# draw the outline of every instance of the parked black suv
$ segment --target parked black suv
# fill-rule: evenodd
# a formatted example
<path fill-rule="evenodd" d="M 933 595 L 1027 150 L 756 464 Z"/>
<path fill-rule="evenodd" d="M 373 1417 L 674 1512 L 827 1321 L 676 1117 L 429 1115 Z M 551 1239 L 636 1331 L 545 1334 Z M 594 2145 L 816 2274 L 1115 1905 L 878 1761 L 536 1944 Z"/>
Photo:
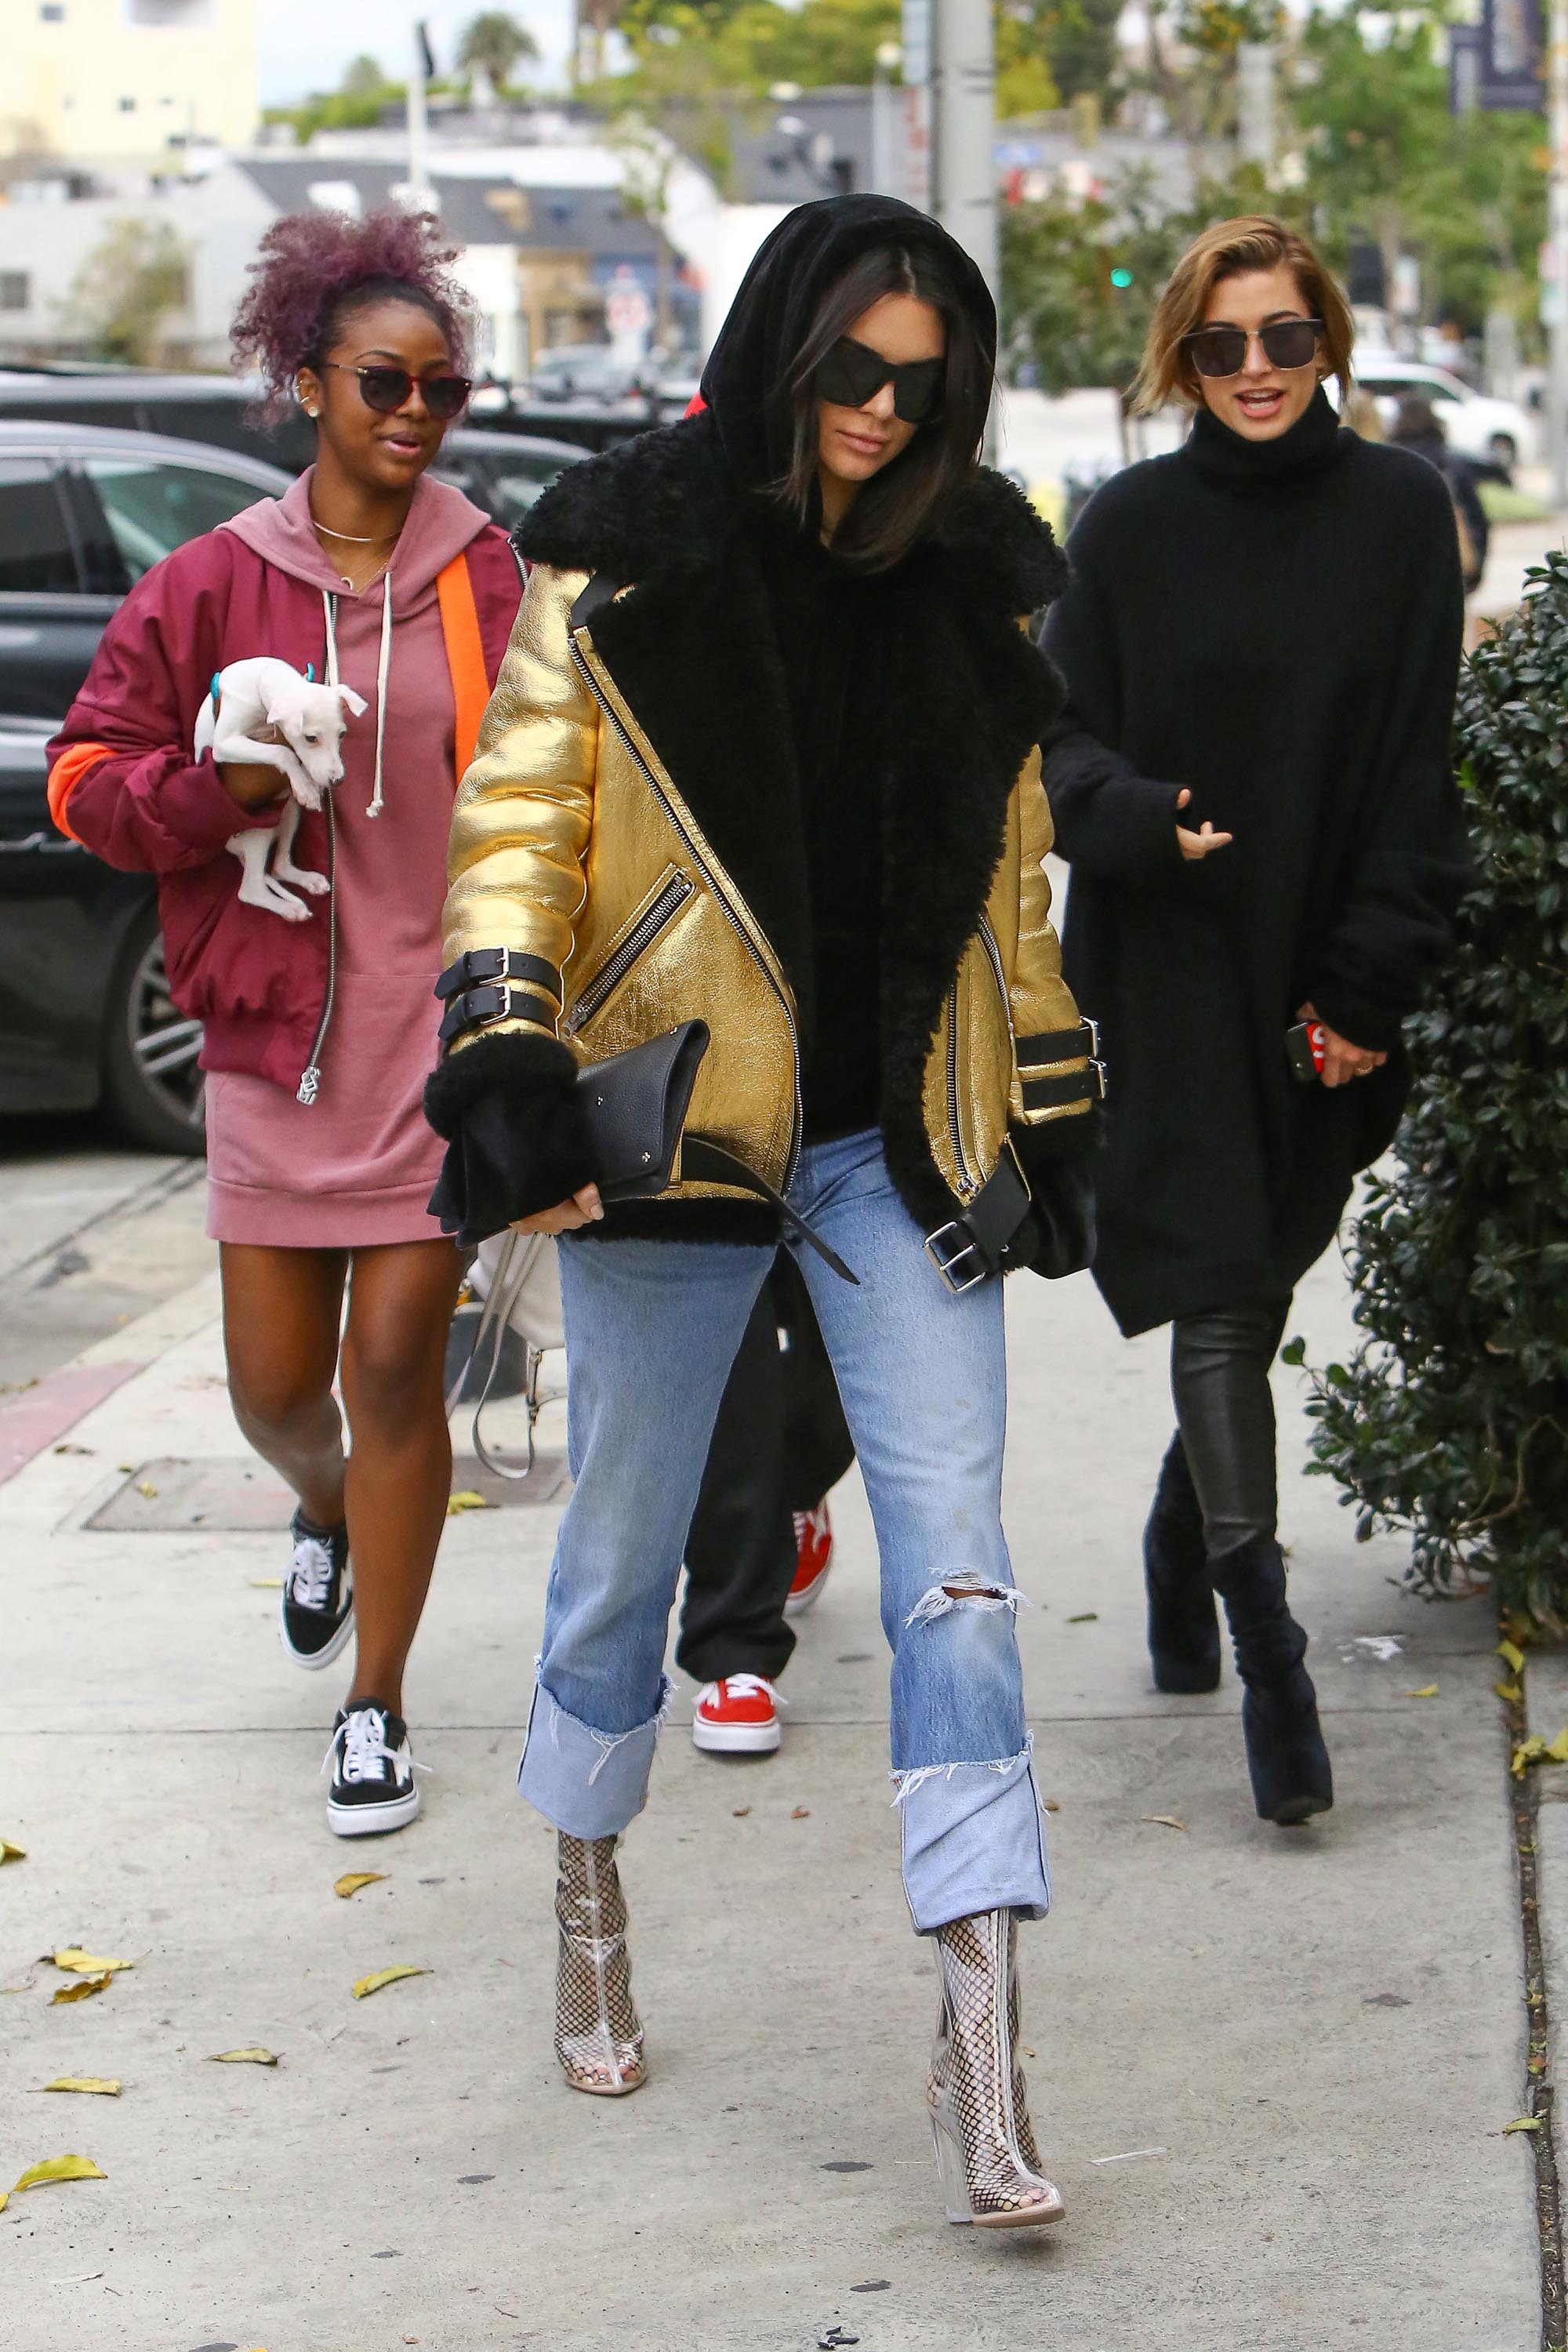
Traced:
<path fill-rule="evenodd" d="M 153 878 L 114 872 L 58 832 L 47 811 L 44 751 L 87 672 L 105 623 L 132 583 L 163 554 L 262 498 L 287 489 L 289 475 L 256 460 L 162 436 L 0 420 L 0 1111 L 79 1110 L 103 1103 L 132 1139 L 162 1150 L 198 1152 L 204 1145 L 199 1024 L 178 1014 L 168 999 Z"/>

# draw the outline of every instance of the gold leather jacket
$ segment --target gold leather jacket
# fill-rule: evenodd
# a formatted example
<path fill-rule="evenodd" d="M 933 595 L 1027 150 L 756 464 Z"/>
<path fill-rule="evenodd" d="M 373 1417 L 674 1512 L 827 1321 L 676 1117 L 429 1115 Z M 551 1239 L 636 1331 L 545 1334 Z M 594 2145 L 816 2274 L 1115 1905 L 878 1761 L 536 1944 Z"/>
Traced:
<path fill-rule="evenodd" d="M 724 1145 L 783 1191 L 800 1145 L 800 1042 L 795 986 L 755 900 L 781 889 L 768 840 L 765 762 L 728 728 L 728 702 L 690 654 L 695 628 L 712 664 L 749 660 L 755 608 L 723 618 L 739 557 L 723 556 L 705 633 L 690 582 L 642 584 L 625 563 L 536 562 L 452 821 L 443 961 L 482 949 L 513 951 L 509 1014 L 456 1040 L 452 1059 L 466 1059 L 483 1040 L 547 1033 L 594 1063 L 700 1016 L 711 1032 L 687 1126 Z M 886 921 L 884 989 L 897 999 L 885 1019 L 884 1128 L 890 1167 L 915 1215 L 931 1221 L 968 1203 L 993 1171 L 1011 1132 L 1027 1171 L 1029 1138 L 1083 1120 L 1100 1089 L 1091 1034 L 1063 980 L 1044 859 L 1053 839 L 1036 736 L 976 814 L 973 845 L 940 774 L 929 785 L 953 844 L 931 843 L 932 907 L 925 908 L 926 867 L 917 862 Z M 660 752 L 653 708 L 685 688 L 687 754 Z M 964 860 L 973 866 L 973 904 L 938 907 L 936 895 Z M 912 781 L 901 856 L 921 860 L 921 787 Z M 593 513 L 538 533 L 547 545 L 594 540 Z M 615 462 L 572 468 L 534 514 L 550 524 L 549 504 Z M 1013 618 L 1005 658 L 1050 674 Z M 725 1194 L 726 1187 L 683 1178 L 678 1164 L 672 1194 L 687 1202 Z M 752 831 L 734 830 L 732 803 L 751 796 L 764 803 Z M 940 717 L 928 728 L 940 761 L 965 746 L 945 743 Z M 954 949 L 933 965 L 929 940 L 946 926 Z M 714 839 L 714 817 L 734 831 L 728 845 Z"/>

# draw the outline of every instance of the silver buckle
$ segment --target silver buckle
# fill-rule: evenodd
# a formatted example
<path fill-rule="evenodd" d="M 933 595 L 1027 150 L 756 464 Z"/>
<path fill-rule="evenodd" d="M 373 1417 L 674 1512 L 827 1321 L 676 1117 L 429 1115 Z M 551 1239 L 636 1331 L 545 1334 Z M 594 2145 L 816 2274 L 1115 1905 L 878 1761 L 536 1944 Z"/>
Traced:
<path fill-rule="evenodd" d="M 1091 1056 L 1087 1066 L 1093 1076 L 1098 1099 L 1102 1101 L 1106 1099 L 1108 1092 L 1108 1075 L 1104 1062 Z"/>
<path fill-rule="evenodd" d="M 1089 1033 L 1089 1056 L 1091 1060 L 1096 1059 L 1100 1054 L 1100 1040 L 1098 1022 L 1091 1016 L 1082 1016 L 1084 1025 Z"/>
<path fill-rule="evenodd" d="M 986 1280 L 990 1272 L 973 1237 L 959 1221 L 953 1220 L 926 1235 L 923 1245 L 925 1254 L 951 1294 L 960 1296 Z M 974 1257 L 980 1271 L 962 1280 L 956 1279 L 954 1270 L 967 1257 Z M 949 1235 L 958 1237 L 959 1246 L 950 1249 L 945 1248 Z"/>

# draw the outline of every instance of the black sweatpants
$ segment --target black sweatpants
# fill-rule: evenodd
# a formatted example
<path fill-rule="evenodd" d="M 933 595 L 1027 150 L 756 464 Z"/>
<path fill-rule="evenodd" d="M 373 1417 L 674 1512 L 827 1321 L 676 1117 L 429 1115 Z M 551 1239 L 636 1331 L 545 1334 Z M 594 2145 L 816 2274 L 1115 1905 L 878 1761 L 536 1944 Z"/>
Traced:
<path fill-rule="evenodd" d="M 722 1399 L 685 1555 L 687 1575 L 676 1657 L 680 1669 L 704 1683 L 745 1671 L 774 1678 L 788 1661 L 796 1640 L 783 1613 L 797 1560 L 792 1514 L 816 1506 L 849 1467 L 855 1456 L 834 1377 L 804 1281 L 788 1254 L 781 1250 L 748 1324 Z"/>

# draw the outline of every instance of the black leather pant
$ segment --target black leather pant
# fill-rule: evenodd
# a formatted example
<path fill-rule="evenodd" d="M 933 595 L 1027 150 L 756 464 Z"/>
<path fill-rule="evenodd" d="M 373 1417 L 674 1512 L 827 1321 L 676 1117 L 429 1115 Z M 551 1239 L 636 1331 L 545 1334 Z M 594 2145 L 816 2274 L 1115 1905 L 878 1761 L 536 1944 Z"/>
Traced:
<path fill-rule="evenodd" d="M 1173 1327 L 1171 1381 L 1182 1442 L 1204 1516 L 1205 1543 L 1211 1564 L 1256 1538 L 1275 1534 L 1278 1507 L 1277 1431 L 1268 1372 L 1282 1337 L 1290 1305 L 1289 1297 L 1177 1318 Z"/>
<path fill-rule="evenodd" d="M 702 1683 L 745 1671 L 774 1678 L 787 1662 L 796 1640 L 783 1613 L 797 1561 L 792 1513 L 815 1507 L 850 1466 L 855 1455 L 835 1381 L 805 1286 L 788 1254 L 781 1251 L 747 1326 L 721 1402 L 685 1553 L 687 1577 L 676 1658 L 682 1670 Z"/>

